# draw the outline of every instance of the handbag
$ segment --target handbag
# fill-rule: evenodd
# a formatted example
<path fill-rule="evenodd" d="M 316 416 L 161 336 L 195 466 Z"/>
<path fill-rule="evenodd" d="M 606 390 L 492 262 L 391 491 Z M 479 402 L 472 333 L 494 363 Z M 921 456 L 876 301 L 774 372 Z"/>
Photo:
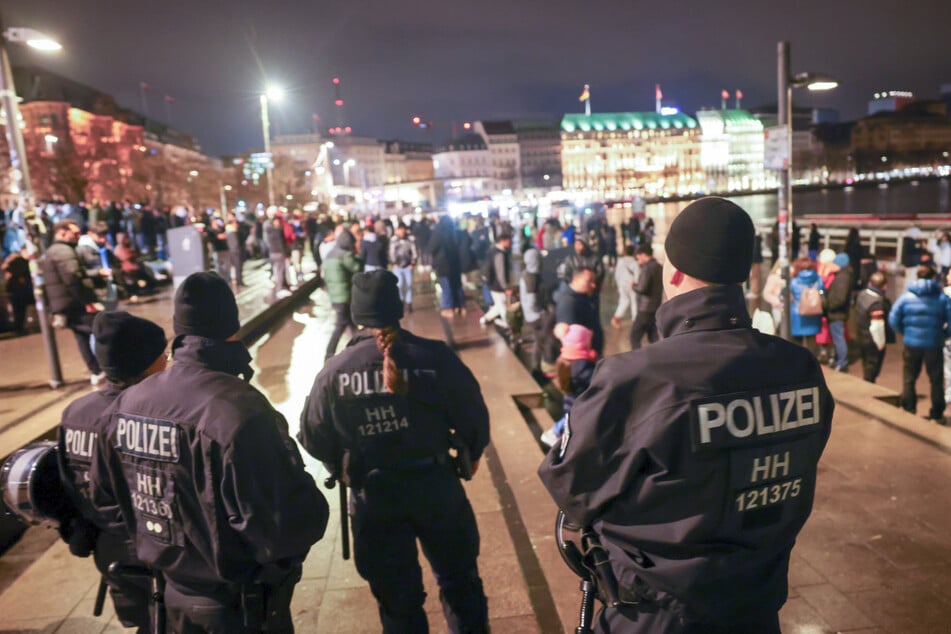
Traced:
<path fill-rule="evenodd" d="M 822 293 L 817 287 L 806 287 L 801 293 L 798 307 L 798 311 L 801 316 L 818 316 L 823 314 L 823 308 Z"/>

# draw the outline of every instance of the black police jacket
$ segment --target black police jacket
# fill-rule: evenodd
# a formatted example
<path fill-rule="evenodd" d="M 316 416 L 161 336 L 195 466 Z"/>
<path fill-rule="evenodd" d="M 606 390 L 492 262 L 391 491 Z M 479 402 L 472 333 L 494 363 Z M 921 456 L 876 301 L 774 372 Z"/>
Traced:
<path fill-rule="evenodd" d="M 125 390 L 105 414 L 104 432 L 99 436 L 90 478 L 95 508 L 115 521 L 122 520 L 134 539 L 138 558 L 163 572 L 170 583 L 199 592 L 220 592 L 251 581 L 275 583 L 303 561 L 311 545 L 323 536 L 329 513 L 328 505 L 304 467 L 296 446 L 288 434 L 286 422 L 261 393 L 236 375 L 250 376 L 250 356 L 242 345 L 186 335 L 175 340 L 173 366 Z"/>
<path fill-rule="evenodd" d="M 330 359 L 318 375 L 301 415 L 301 426 L 298 438 L 306 451 L 324 463 L 332 473 L 341 473 L 350 485 L 358 488 L 367 472 L 374 469 L 410 469 L 433 460 L 442 460 L 448 456 L 451 429 L 468 450 L 473 461 L 480 457 L 489 440 L 489 417 L 478 383 L 469 370 L 443 342 L 422 338 L 402 329 L 399 335 L 401 343 L 392 350 L 393 357 L 410 385 L 406 395 L 393 394 L 386 389 L 382 373 L 383 357 L 371 332 L 361 331 L 346 349 Z"/>
<path fill-rule="evenodd" d="M 97 564 L 102 563 L 102 572 L 106 570 L 111 560 L 142 565 L 134 558 L 134 546 L 124 525 L 110 524 L 109 518 L 99 513 L 92 503 L 89 483 L 91 467 L 104 420 L 102 416 L 121 392 L 121 388 L 111 383 L 104 388 L 72 401 L 63 412 L 57 433 L 58 451 L 57 457 L 63 486 L 70 503 L 79 516 L 61 521 L 60 534 L 69 543 L 74 554 L 86 556 L 91 548 L 97 552 Z"/>
<path fill-rule="evenodd" d="M 90 471 L 103 421 L 102 416 L 122 391 L 111 382 L 104 388 L 72 401 L 64 410 L 57 433 L 58 452 L 57 457 L 64 486 L 72 503 L 83 518 L 94 524 L 100 529 L 106 529 L 108 525 L 108 518 L 102 516 L 92 504 L 89 487 Z M 126 534 L 123 529 L 119 534 Z"/>
<path fill-rule="evenodd" d="M 723 622 L 774 613 L 786 601 L 788 560 L 797 535 L 812 510 L 818 461 L 829 436 L 834 404 L 816 360 L 805 348 L 752 330 L 740 285 L 707 287 L 675 297 L 661 307 L 656 316 L 663 339 L 647 348 L 607 358 L 598 365 L 590 386 L 573 405 L 561 446 L 550 451 L 538 473 L 557 504 L 575 524 L 594 527 L 608 551 L 613 569 L 623 588 L 640 588 L 655 600 L 684 614 L 688 622 Z"/>

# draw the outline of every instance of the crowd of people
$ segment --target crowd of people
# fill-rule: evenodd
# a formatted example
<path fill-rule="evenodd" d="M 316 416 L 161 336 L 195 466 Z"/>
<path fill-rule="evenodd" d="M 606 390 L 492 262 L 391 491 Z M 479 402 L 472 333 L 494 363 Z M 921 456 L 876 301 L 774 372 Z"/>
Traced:
<path fill-rule="evenodd" d="M 60 525 L 75 554 L 95 553 L 124 624 L 148 627 L 148 591 L 108 569 L 108 560 L 149 565 L 166 583 L 166 610 L 176 632 L 288 630 L 290 598 L 307 551 L 325 532 L 328 506 L 307 474 L 283 419 L 252 386 L 249 353 L 233 336 L 239 327 L 235 299 L 247 257 L 267 261 L 276 293 L 286 293 L 304 280 L 303 259 L 312 256 L 333 308 L 334 325 L 321 370 L 301 414 L 300 444 L 351 490 L 356 569 L 370 584 L 385 631 L 427 631 L 416 541 L 432 564 L 450 631 L 488 632 L 488 607 L 477 564 L 480 536 L 460 479 L 473 476 L 489 439 L 488 412 L 474 376 L 445 345 L 418 337 L 399 326 L 414 304 L 414 287 L 432 281 L 441 317 L 451 324 L 464 318 L 472 296 L 482 305 L 481 327 L 495 327 L 524 356 L 534 377 L 561 392 L 563 416 L 540 439 L 553 448 L 538 473 L 558 505 L 578 526 L 599 526 L 625 593 L 600 613 L 600 631 L 669 631 L 691 623 L 703 631 L 777 631 L 790 549 L 811 508 L 818 460 L 828 438 L 833 406 L 818 362 L 842 372 L 850 365 L 850 324 L 867 381 L 875 381 L 895 332 L 904 336 L 902 408 L 916 411 L 915 381 L 924 366 L 931 381 L 931 419 L 943 424 L 951 360 L 951 280 L 951 238 L 938 236 L 920 251 L 913 281 L 891 306 L 883 273 L 868 261 L 856 229 L 839 252 L 826 248 L 815 225 L 802 251 L 794 250 L 787 311 L 778 263 L 761 282 L 762 245 L 747 214 L 731 202 L 710 197 L 689 205 L 669 228 L 663 265 L 654 256 L 654 226 L 635 216 L 617 227 L 598 213 L 577 221 L 509 222 L 496 215 L 455 218 L 447 215 L 378 219 L 267 208 L 251 214 L 189 216 L 186 223 L 200 225 L 215 273 L 192 274 L 176 292 L 171 370 L 165 367 L 165 335 L 154 323 L 103 308 L 96 281 L 121 279 L 127 293 L 150 284 L 133 265 L 161 250 L 140 227 L 111 233 L 108 221 L 67 215 L 53 224 L 42 267 L 51 311 L 75 336 L 94 381 L 108 386 L 64 411 L 60 436 L 79 511 Z M 619 329 L 630 319 L 630 354 L 606 357 L 601 303 L 613 283 L 618 305 L 608 307 L 611 327 Z M 34 256 L 27 241 L 9 253 L 7 292 L 30 283 L 22 262 Z M 772 331 L 786 318 L 798 346 L 755 332 L 750 308 L 768 315 Z M 96 433 L 95 456 L 76 451 L 67 434 Z M 699 518 L 691 528 L 681 525 L 691 512 Z M 452 462 L 449 447 L 470 459 Z M 780 401 L 795 398 L 782 415 Z"/>

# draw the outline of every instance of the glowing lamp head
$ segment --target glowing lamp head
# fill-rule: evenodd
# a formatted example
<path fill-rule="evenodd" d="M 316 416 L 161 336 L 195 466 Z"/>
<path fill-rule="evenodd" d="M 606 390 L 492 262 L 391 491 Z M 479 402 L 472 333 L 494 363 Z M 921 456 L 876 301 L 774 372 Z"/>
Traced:
<path fill-rule="evenodd" d="M 471 122 L 464 122 L 463 125 L 463 129 L 465 130 L 469 130 L 473 127 L 472 126 Z"/>
<path fill-rule="evenodd" d="M 830 79 L 817 79 L 806 86 L 811 91 L 826 91 L 834 89 L 838 87 L 838 82 Z"/>
<path fill-rule="evenodd" d="M 412 124 L 416 126 L 420 125 L 422 119 L 418 116 L 414 116 L 413 118 L 412 116 Z"/>
<path fill-rule="evenodd" d="M 338 85 L 340 84 L 340 80 L 339 77 L 334 77 L 332 80 L 332 81 L 334 85 Z"/>
<path fill-rule="evenodd" d="M 278 102 L 282 100 L 284 96 L 284 92 L 282 88 L 276 85 L 271 85 L 267 86 L 265 93 L 269 101 Z"/>

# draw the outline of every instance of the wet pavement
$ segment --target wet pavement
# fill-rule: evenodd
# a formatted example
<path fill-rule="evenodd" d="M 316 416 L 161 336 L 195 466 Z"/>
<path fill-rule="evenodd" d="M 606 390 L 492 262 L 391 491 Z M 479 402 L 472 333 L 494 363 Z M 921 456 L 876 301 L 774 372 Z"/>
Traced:
<path fill-rule="evenodd" d="M 844 632 L 921 633 L 950 631 L 951 600 L 945 591 L 951 581 L 951 512 L 943 500 L 951 484 L 951 431 L 903 412 L 879 400 L 892 394 L 885 376 L 877 387 L 847 374 L 827 373 L 827 380 L 837 403 L 832 435 L 821 464 L 814 512 L 799 538 L 790 567 L 790 598 L 780 615 L 784 633 Z M 535 437 L 538 427 L 550 424 L 551 418 L 540 405 L 539 388 L 497 334 L 477 327 L 478 312 L 471 309 L 467 318 L 448 322 L 453 338 L 464 343 L 458 353 L 480 381 L 492 418 L 492 442 L 481 471 L 466 488 L 475 509 L 483 541 L 480 568 L 485 580 L 494 632 L 569 632 L 575 629 L 580 596 L 578 581 L 559 559 L 552 534 L 555 508 L 534 474 L 542 454 Z M 0 596 L 0 632 L 92 632 L 120 630 L 109 614 L 94 620 L 91 605 L 97 579 L 91 562 L 70 557 L 64 545 L 56 542 Z M 326 537 L 311 550 L 292 606 L 299 632 L 380 632 L 373 598 L 351 563 L 341 560 L 336 491 L 325 491 L 333 513 Z M 293 314 L 283 327 L 254 344 L 255 381 L 296 430 L 299 413 L 321 363 L 331 328 L 330 307 L 324 292 L 313 293 L 313 303 Z M 432 294 L 420 293 L 403 326 L 426 337 L 443 338 L 443 322 L 432 308 Z M 446 632 L 431 574 L 424 563 L 431 631 Z M 627 331 L 606 327 L 609 351 L 625 347 Z M 309 459 L 308 468 L 319 484 L 326 475 L 321 465 Z"/>

